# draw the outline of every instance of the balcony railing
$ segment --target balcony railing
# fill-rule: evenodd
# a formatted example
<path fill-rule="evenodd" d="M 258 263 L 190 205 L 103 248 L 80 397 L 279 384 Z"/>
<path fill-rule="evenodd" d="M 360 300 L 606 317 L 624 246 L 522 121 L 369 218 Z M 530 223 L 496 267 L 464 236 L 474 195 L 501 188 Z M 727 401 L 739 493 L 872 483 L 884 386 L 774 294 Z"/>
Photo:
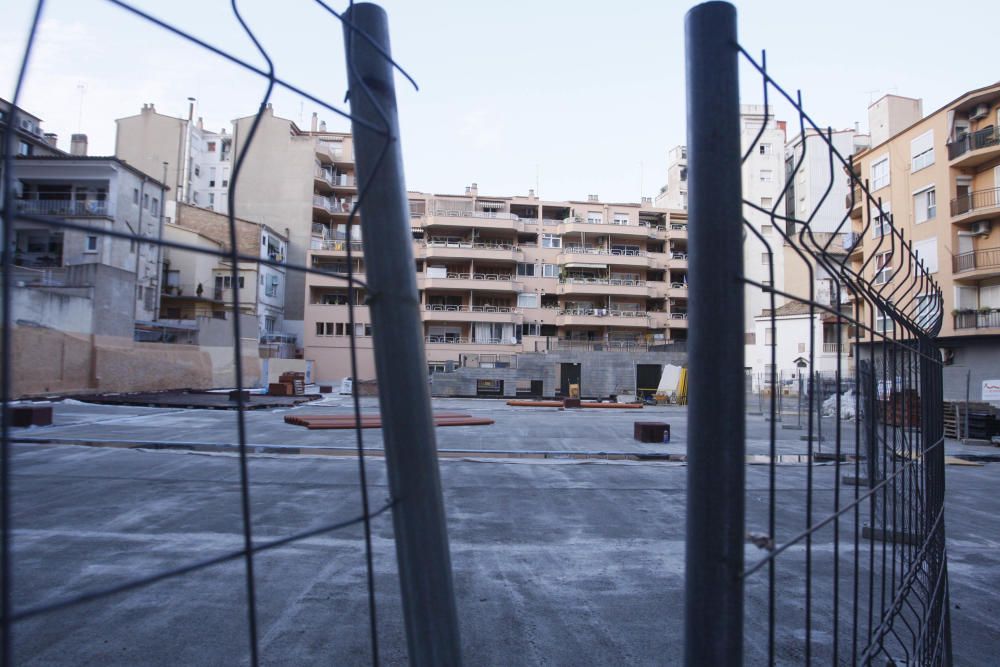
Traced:
<path fill-rule="evenodd" d="M 68 217 L 101 216 L 108 216 L 108 206 L 106 201 L 91 200 L 87 201 L 61 200 L 38 200 L 27 199 L 16 201 L 18 212 L 30 215 L 48 215 Z"/>
<path fill-rule="evenodd" d="M 511 281 L 514 277 L 510 274 L 467 273 L 449 272 L 444 276 L 425 274 L 426 279 L 454 279 L 475 280 L 498 281 Z"/>
<path fill-rule="evenodd" d="M 843 235 L 843 247 L 845 251 L 852 252 L 863 247 L 864 238 L 864 234 L 852 232 L 848 232 Z"/>
<path fill-rule="evenodd" d="M 564 309 L 559 311 L 559 315 L 578 316 L 614 317 L 631 318 L 643 318 L 647 317 L 646 311 L 621 310 L 613 309 L 591 308 L 576 308 L 574 309 Z"/>
<path fill-rule="evenodd" d="M 1000 187 L 996 188 L 972 191 L 965 195 L 951 200 L 951 216 L 959 216 L 977 210 L 984 209 L 997 208 L 1000 204 Z"/>
<path fill-rule="evenodd" d="M 642 280 L 620 279 L 596 278 L 580 278 L 568 277 L 560 280 L 561 284 L 601 285 L 613 286 L 644 287 L 647 283 Z"/>
<path fill-rule="evenodd" d="M 318 243 L 314 243 L 311 249 L 317 250 L 346 251 L 349 243 L 352 252 L 363 252 L 363 243 L 359 241 L 348 242 L 344 240 L 338 240 L 326 239 Z"/>
<path fill-rule="evenodd" d="M 823 342 L 823 353 L 832 354 L 840 354 L 843 350 L 843 344 L 835 342 Z"/>
<path fill-rule="evenodd" d="M 978 269 L 989 268 L 1000 268 L 1000 247 L 996 247 L 959 254 L 953 256 L 953 273 L 959 273 Z"/>
<path fill-rule="evenodd" d="M 660 342 L 637 339 L 611 339 L 583 340 L 561 339 L 547 336 L 544 340 L 535 341 L 535 352 L 567 350 L 599 352 L 606 351 L 610 352 L 631 351 L 667 351 L 686 352 L 686 341 L 664 341 Z"/>
<path fill-rule="evenodd" d="M 976 311 L 960 312 L 954 315 L 954 327 L 956 330 L 965 329 L 1000 328 L 1000 310 L 994 309 L 990 311 Z"/>
<path fill-rule="evenodd" d="M 463 305 L 425 304 L 425 310 L 436 312 L 462 312 L 485 313 L 506 313 L 511 314 L 519 312 L 516 307 L 506 306 L 495 306 L 475 305 L 471 306 Z"/>
<path fill-rule="evenodd" d="M 624 256 L 643 257 L 647 256 L 647 252 L 639 250 L 610 250 L 603 248 L 584 246 L 564 246 L 564 253 L 577 254 L 604 255 L 607 256 Z"/>
<path fill-rule="evenodd" d="M 477 339 L 473 340 L 467 337 L 462 336 L 442 335 L 429 335 L 425 337 L 425 343 L 444 344 L 465 344 L 488 345 L 510 345 L 517 344 L 515 341 L 496 338 Z"/>
<path fill-rule="evenodd" d="M 446 217 L 465 217 L 483 219 L 495 219 L 520 221 L 519 216 L 504 212 L 485 211 L 463 210 L 435 208 L 431 211 L 431 215 Z"/>
<path fill-rule="evenodd" d="M 948 154 L 949 160 L 954 160 L 967 152 L 993 146 L 1000 145 L 1000 132 L 996 126 L 990 126 L 973 133 L 964 135 L 955 141 L 947 144 Z"/>
<path fill-rule="evenodd" d="M 687 260 L 689 255 L 685 252 L 671 252 L 671 258 L 677 260 Z"/>
<path fill-rule="evenodd" d="M 334 181 L 334 175 L 331 169 L 324 168 L 317 165 L 314 173 L 316 178 L 323 180 L 329 184 L 332 185 Z"/>
<path fill-rule="evenodd" d="M 497 243 L 483 242 L 463 242 L 427 241 L 424 245 L 429 248 L 477 249 L 511 251 L 518 250 L 517 246 L 510 244 L 495 242 Z"/>

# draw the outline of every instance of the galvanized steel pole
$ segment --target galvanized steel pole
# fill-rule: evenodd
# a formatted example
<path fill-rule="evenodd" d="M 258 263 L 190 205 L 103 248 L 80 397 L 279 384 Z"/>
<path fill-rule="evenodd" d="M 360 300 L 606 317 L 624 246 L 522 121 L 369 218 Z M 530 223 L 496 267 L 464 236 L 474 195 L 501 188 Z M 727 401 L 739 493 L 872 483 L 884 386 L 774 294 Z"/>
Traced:
<path fill-rule="evenodd" d="M 741 665 L 743 633 L 743 567 L 745 492 L 745 411 L 742 378 L 744 370 L 741 159 L 736 11 L 731 4 L 711 1 L 692 8 L 686 16 L 686 48 L 690 265 L 690 314 L 689 369 L 690 375 L 687 501 L 685 621 L 685 663 L 688 667 Z"/>
<path fill-rule="evenodd" d="M 352 124 L 361 206 L 365 271 L 373 329 L 373 342 L 389 485 L 396 504 L 392 511 L 410 663 L 419 666 L 460 665 L 460 646 L 448 542 L 435 441 L 415 273 L 407 195 L 404 180 L 392 66 L 386 57 L 390 50 L 387 17 L 383 9 L 374 4 L 356 3 L 345 14 L 344 30 L 352 116 L 361 121 Z M 387 137 L 368 126 L 385 127 Z"/>

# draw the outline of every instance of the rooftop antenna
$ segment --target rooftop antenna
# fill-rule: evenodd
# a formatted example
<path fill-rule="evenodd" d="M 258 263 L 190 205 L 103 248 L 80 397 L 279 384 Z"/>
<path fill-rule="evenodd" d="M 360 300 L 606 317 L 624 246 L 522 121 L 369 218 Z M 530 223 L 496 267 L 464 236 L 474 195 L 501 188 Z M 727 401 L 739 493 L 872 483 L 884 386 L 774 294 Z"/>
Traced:
<path fill-rule="evenodd" d="M 77 128 L 78 133 L 83 133 L 82 122 L 82 117 L 84 97 L 86 90 L 86 84 L 83 82 L 78 82 L 77 89 L 79 96 Z"/>

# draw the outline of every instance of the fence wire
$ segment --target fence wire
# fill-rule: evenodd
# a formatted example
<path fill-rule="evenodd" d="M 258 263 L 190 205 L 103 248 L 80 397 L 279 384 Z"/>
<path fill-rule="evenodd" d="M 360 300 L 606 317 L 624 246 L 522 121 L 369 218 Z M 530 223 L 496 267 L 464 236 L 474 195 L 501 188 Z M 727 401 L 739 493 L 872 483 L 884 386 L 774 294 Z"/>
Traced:
<path fill-rule="evenodd" d="M 70 607 L 107 598 L 240 559 L 244 562 L 246 595 L 246 626 L 249 662 L 256 666 L 260 661 L 255 563 L 255 555 L 324 534 L 358 525 L 363 525 L 371 663 L 379 664 L 379 646 L 371 521 L 397 505 L 393 497 L 374 505 L 369 497 L 364 439 L 360 425 L 355 430 L 361 510 L 356 517 L 336 518 L 316 527 L 270 541 L 255 540 L 252 530 L 251 487 L 246 433 L 239 274 L 241 266 L 249 263 L 342 280 L 348 288 L 349 344 L 352 378 L 358 378 L 355 333 L 354 290 L 367 288 L 364 277 L 356 275 L 350 247 L 347 243 L 347 272 L 334 272 L 313 266 L 246 254 L 238 248 L 236 220 L 241 171 L 273 91 L 279 87 L 351 122 L 354 129 L 365 128 L 383 138 L 382 148 L 372 161 L 374 174 L 381 170 L 386 153 L 397 139 L 384 112 L 380 124 L 354 116 L 350 111 L 278 76 L 272 58 L 242 15 L 237 0 L 231 0 L 232 17 L 266 64 L 265 69 L 222 49 L 123 0 L 105 0 L 136 19 L 136 30 L 163 31 L 257 77 L 264 89 L 257 112 L 234 165 L 228 192 L 228 247 L 218 250 L 111 229 L 61 217 L 21 212 L 16 205 L 15 192 L 19 166 L 15 154 L 15 122 L 46 3 L 37 0 L 11 101 L 11 113 L 3 135 L 3 199 L 1 212 L 3 245 L 2 278 L 2 328 L 0 402 L 5 407 L 0 428 L 0 559 L 0 658 L 3 664 L 14 664 L 14 637 L 20 622 L 45 616 Z M 12 399 L 12 336 L 15 322 L 11 311 L 13 259 L 10 249 L 16 222 L 34 223 L 48 229 L 79 232 L 137 243 L 136 251 L 149 246 L 187 251 L 228 261 L 232 289 L 228 307 L 232 318 L 233 352 L 240 489 L 242 548 L 98 589 L 33 606 L 18 608 L 13 594 L 17 582 L 11 563 L 13 535 L 11 481 L 12 442 L 9 406 Z M 351 40 L 361 40 L 416 87 L 416 82 L 390 56 L 387 49 L 352 22 L 353 1 L 343 13 L 320 0 L 315 3 L 344 29 L 347 72 L 357 74 Z M 365 205 L 372 178 L 358 181 L 358 192 L 346 223 L 349 237 Z M 355 422 L 362 423 L 358 381 L 352 383 L 351 401 Z M 365 80 L 356 76 L 352 79 L 361 83 L 348 94 L 372 96 Z M 159 275 L 155 289 L 161 289 Z"/>
<path fill-rule="evenodd" d="M 744 197 L 745 262 L 763 253 L 769 279 L 753 279 L 744 266 L 747 293 L 763 293 L 768 307 L 756 316 L 766 324 L 767 372 L 748 376 L 748 411 L 763 413 L 768 425 L 766 493 L 748 493 L 746 527 L 751 544 L 740 583 L 746 592 L 745 652 L 750 662 L 856 664 L 950 664 L 944 529 L 943 428 L 941 410 L 942 360 L 933 342 L 943 318 L 940 289 L 850 155 L 844 155 L 834 146 L 833 129 L 818 126 L 807 113 L 801 92 L 791 93 L 769 75 L 764 54 L 758 60 L 734 44 L 750 77 L 759 77 L 764 108 L 759 131 L 743 148 L 744 174 L 755 178 L 747 163 L 762 151 L 766 132 L 776 127 L 775 106 L 791 108 L 790 128 L 802 137 L 801 152 L 787 156 L 784 182 L 770 206 Z M 785 337 L 797 336 L 783 315 L 787 312 L 808 313 L 808 330 L 797 368 L 777 356 Z M 794 189 L 808 163 L 811 192 L 822 191 L 803 212 Z M 819 215 L 833 206 L 843 212 L 835 228 L 816 229 Z M 785 277 L 795 270 L 806 279 L 779 290 L 774 268 L 783 263 Z M 846 209 L 830 198 L 838 183 L 846 183 L 849 194 Z M 782 454 L 804 454 L 805 468 L 782 466 Z M 851 210 L 862 207 L 862 229 L 853 228 Z M 829 280 L 830 292 L 819 294 L 819 279 Z"/>

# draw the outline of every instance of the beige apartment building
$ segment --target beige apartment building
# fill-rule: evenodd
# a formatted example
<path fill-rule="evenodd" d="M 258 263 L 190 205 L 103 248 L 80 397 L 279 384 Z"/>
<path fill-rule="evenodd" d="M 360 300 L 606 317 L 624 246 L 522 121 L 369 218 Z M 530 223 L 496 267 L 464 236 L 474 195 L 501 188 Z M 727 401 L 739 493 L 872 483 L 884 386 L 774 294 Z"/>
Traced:
<path fill-rule="evenodd" d="M 631 349 L 635 346 L 687 340 L 687 213 L 657 208 L 648 200 L 640 204 L 602 202 L 595 194 L 582 201 L 544 201 L 531 192 L 526 196 L 483 196 L 474 184 L 459 196 L 410 192 L 411 228 L 427 360 L 431 371 L 475 363 L 500 367 L 516 353 L 564 350 L 577 344 L 592 349 Z M 350 375 L 348 295 L 344 281 L 310 274 L 306 279 L 305 358 L 315 362 L 315 377 L 326 382 Z M 348 234 L 342 212 L 315 205 L 309 263 L 315 267 L 343 273 L 347 268 L 347 246 L 350 242 L 356 272 L 363 274 L 365 264 L 359 232 Z M 362 289 L 356 293 L 355 328 L 360 379 L 374 378 L 370 318 Z M 352 175 L 349 165 L 337 164 Z"/>
<path fill-rule="evenodd" d="M 1000 150 L 1000 83 L 965 93 L 948 104 L 883 139 L 873 126 L 872 147 L 856 156 L 857 175 L 868 180 L 870 190 L 903 233 L 942 289 L 944 321 L 938 338 L 945 363 L 945 398 L 964 398 L 968 377 L 972 401 L 980 398 L 983 381 L 1000 378 Z M 854 236 L 849 241 L 851 264 L 875 285 L 893 285 L 903 277 L 900 252 L 892 253 L 876 210 L 869 210 L 857 195 L 848 198 Z M 895 326 L 892 320 L 875 313 L 875 330 L 891 333 Z M 935 305 L 932 294 L 916 295 L 920 303 Z M 907 114 L 905 98 L 897 101 L 899 113 Z"/>

